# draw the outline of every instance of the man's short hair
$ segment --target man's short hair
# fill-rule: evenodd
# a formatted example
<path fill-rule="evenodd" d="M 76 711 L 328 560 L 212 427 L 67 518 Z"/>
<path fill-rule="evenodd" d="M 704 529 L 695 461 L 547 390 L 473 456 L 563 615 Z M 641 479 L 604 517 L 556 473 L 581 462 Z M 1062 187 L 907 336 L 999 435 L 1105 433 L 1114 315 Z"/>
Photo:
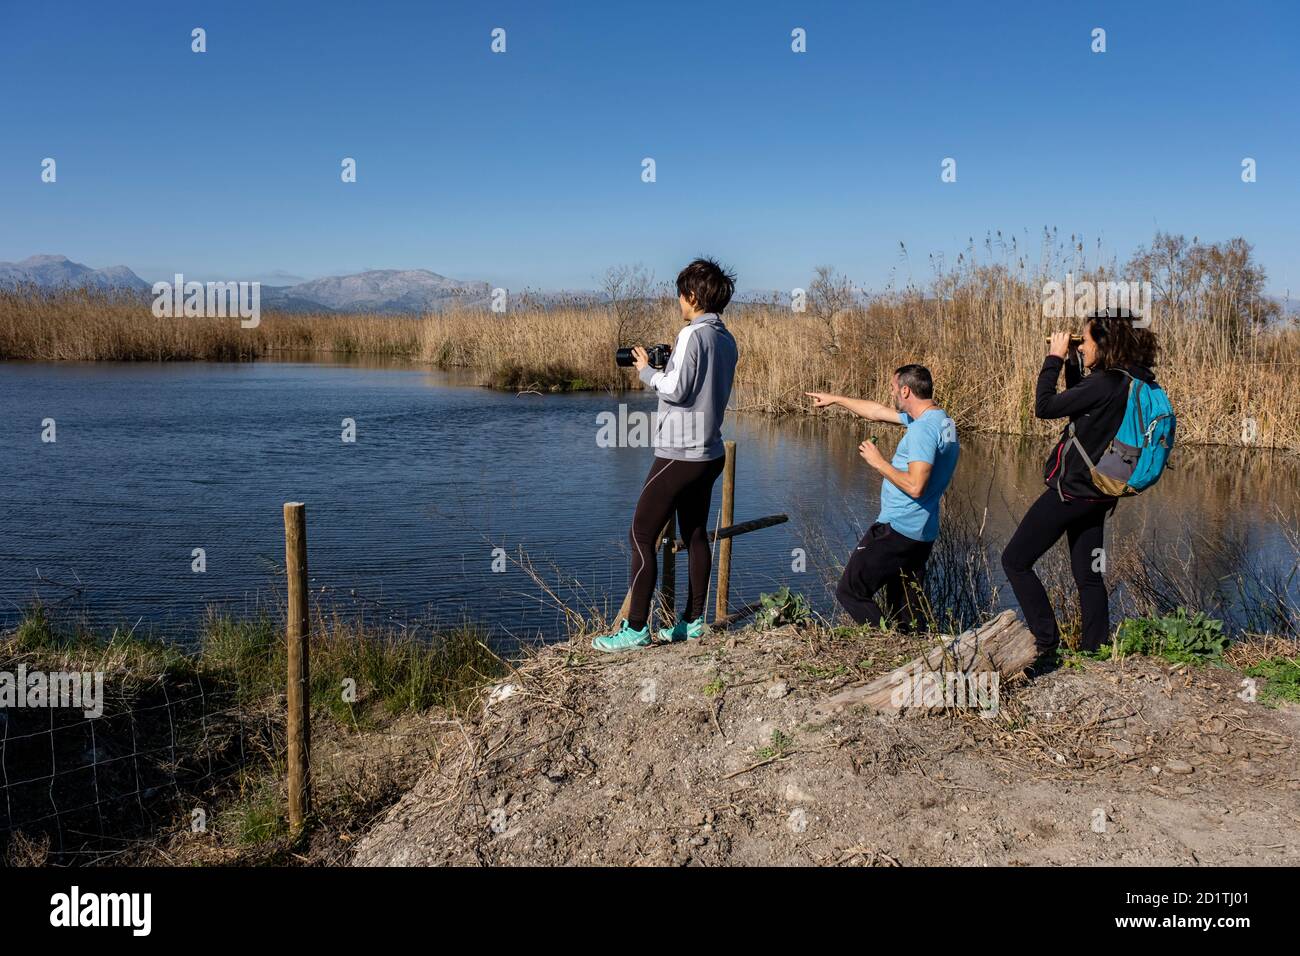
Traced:
<path fill-rule="evenodd" d="M 706 312 L 721 314 L 730 301 L 735 290 L 735 275 L 729 273 L 714 260 L 707 258 L 697 258 L 682 270 L 677 277 L 676 286 L 678 293 Z"/>
<path fill-rule="evenodd" d="M 898 377 L 899 387 L 908 387 L 915 396 L 922 399 L 931 399 L 933 395 L 933 380 L 930 372 L 926 367 L 916 364 L 908 364 L 897 368 L 894 374 Z"/>

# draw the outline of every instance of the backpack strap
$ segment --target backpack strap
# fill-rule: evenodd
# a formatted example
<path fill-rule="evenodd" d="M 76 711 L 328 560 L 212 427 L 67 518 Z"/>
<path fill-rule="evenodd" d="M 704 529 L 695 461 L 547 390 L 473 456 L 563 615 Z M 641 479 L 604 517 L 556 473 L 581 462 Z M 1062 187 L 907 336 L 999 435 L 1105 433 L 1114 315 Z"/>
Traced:
<path fill-rule="evenodd" d="M 1130 380 L 1128 400 L 1131 400 L 1134 392 L 1139 385 L 1146 387 L 1146 383 L 1141 381 L 1126 369 L 1117 366 L 1113 366 L 1109 369 L 1118 371 Z M 1144 421 L 1140 401 L 1135 406 L 1137 412 L 1138 422 L 1138 431 L 1145 436 L 1147 431 L 1147 427 Z"/>
<path fill-rule="evenodd" d="M 1074 422 L 1072 420 L 1068 425 L 1065 439 L 1061 451 L 1060 469 L 1057 478 L 1056 490 L 1061 501 L 1066 500 L 1062 489 L 1062 485 L 1066 470 L 1064 460 L 1065 453 L 1071 445 L 1076 448 L 1087 464 L 1090 472 L 1094 469 L 1094 464 L 1076 435 Z"/>
<path fill-rule="evenodd" d="M 1095 467 L 1094 463 L 1089 456 L 1081 443 L 1077 437 L 1075 430 L 1074 422 L 1070 422 L 1068 430 L 1069 438 L 1066 445 L 1072 445 L 1076 448 L 1087 464 L 1090 471 Z"/>

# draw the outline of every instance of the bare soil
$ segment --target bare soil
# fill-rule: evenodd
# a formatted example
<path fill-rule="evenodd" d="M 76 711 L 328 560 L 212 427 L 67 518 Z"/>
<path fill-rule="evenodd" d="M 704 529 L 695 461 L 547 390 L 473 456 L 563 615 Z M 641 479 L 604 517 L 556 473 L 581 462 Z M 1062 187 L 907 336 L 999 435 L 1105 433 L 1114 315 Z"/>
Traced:
<path fill-rule="evenodd" d="M 888 637 L 846 638 L 788 627 L 768 632 L 745 630 L 609 658 L 577 643 L 548 647 L 530 656 L 506 682 L 486 692 L 470 718 L 449 723 L 428 715 L 431 765 L 415 785 L 354 845 L 356 865 L 805 865 L 1300 864 L 1300 711 L 1241 700 L 1241 674 L 1218 666 L 1177 666 L 1146 658 L 1076 664 L 1035 679 L 1004 682 L 996 715 L 952 708 L 935 715 L 880 716 L 856 711 L 817 724 L 811 711 L 826 695 L 902 664 L 918 649 Z"/>

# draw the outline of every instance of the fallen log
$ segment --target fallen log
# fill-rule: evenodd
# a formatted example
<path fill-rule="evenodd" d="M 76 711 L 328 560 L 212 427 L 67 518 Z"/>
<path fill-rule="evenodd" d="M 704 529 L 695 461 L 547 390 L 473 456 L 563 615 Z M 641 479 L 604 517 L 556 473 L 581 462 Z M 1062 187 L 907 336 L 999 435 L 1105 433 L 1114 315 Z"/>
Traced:
<path fill-rule="evenodd" d="M 999 681 L 1018 675 L 1035 660 L 1036 654 L 1033 636 L 1013 611 L 1007 610 L 979 627 L 962 633 L 909 663 L 866 684 L 847 689 L 829 698 L 813 710 L 814 717 L 825 718 L 855 707 L 865 707 L 878 713 L 900 713 L 906 710 L 932 711 L 954 706 L 974 706 L 985 712 L 997 709 Z"/>

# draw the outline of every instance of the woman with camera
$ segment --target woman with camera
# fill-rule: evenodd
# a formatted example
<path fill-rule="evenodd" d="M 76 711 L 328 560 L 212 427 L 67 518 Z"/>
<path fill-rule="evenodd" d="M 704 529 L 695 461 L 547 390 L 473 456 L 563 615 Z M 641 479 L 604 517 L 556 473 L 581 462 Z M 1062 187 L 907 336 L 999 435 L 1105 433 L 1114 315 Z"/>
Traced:
<path fill-rule="evenodd" d="M 704 608 L 711 572 L 711 555 L 707 529 L 712 489 L 726 459 L 720 430 L 730 394 L 738 355 L 736 341 L 720 318 L 734 291 L 734 278 L 711 259 L 697 259 L 681 271 L 676 282 L 683 326 L 662 370 L 643 347 L 633 348 L 632 361 L 642 382 L 659 396 L 654 432 L 655 457 L 636 504 L 630 535 L 629 610 L 617 633 L 595 637 L 591 646 L 603 652 L 624 652 L 651 645 L 649 610 L 657 578 L 656 538 L 673 516 L 688 549 L 688 591 L 685 615 L 671 627 L 659 630 L 662 641 L 697 639 L 705 633 Z"/>
<path fill-rule="evenodd" d="M 1064 534 L 1067 539 L 1073 576 L 1079 593 L 1082 621 L 1081 650 L 1095 650 L 1109 639 L 1109 602 L 1102 574 L 1105 564 L 1103 544 L 1105 521 L 1119 499 L 1096 487 L 1092 463 L 1101 460 L 1124 421 L 1132 381 L 1156 384 L 1151 369 L 1158 355 L 1158 344 L 1151 330 L 1135 327 L 1133 315 L 1126 310 L 1109 310 L 1089 316 L 1079 337 L 1063 332 L 1054 333 L 1036 385 L 1035 415 L 1040 419 L 1069 418 L 1043 469 L 1047 490 L 1031 505 L 1002 554 L 1002 564 L 1039 652 L 1034 672 L 1050 670 L 1056 658 L 1060 632 L 1047 593 L 1032 567 Z M 1058 392 L 1058 381 L 1064 366 L 1066 389 Z"/>

